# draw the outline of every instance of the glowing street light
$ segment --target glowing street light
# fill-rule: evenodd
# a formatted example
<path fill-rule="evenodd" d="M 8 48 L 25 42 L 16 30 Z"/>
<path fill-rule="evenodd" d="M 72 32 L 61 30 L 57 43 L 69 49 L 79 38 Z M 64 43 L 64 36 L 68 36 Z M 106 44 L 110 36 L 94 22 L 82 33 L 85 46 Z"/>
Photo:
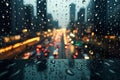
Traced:
<path fill-rule="evenodd" d="M 25 33 L 29 30 L 26 29 L 23 29 L 22 32 Z"/>

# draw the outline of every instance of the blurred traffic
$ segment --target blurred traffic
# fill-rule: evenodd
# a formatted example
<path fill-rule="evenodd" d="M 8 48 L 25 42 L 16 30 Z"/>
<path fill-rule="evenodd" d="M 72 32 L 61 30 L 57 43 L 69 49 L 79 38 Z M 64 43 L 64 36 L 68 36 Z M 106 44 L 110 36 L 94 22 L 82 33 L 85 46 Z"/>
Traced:
<path fill-rule="evenodd" d="M 99 59 L 108 58 L 106 57 L 110 55 L 108 55 L 104 54 L 109 52 L 104 52 L 108 50 L 105 50 L 107 44 L 99 42 L 94 36 L 96 35 L 92 32 L 91 31 L 91 36 L 82 36 L 79 40 L 77 35 L 76 35 L 78 32 L 78 30 L 76 29 L 72 31 L 69 31 L 71 30 L 64 28 L 60 28 L 62 29 L 52 29 L 54 30 L 48 29 L 48 30 L 41 33 L 39 32 L 37 32 L 35 37 L 27 39 L 25 39 L 22 41 L 6 47 L 0 49 L 0 59 L 71 59 L 69 58 L 76 59 Z M 104 38 L 106 39 L 111 38 L 109 39 L 113 39 L 116 37 L 112 36 L 106 36 Z M 6 38 L 5 36 L 5 41 L 8 42 L 9 42 L 9 38 Z M 14 36 L 17 38 L 22 38 L 19 36 Z"/>

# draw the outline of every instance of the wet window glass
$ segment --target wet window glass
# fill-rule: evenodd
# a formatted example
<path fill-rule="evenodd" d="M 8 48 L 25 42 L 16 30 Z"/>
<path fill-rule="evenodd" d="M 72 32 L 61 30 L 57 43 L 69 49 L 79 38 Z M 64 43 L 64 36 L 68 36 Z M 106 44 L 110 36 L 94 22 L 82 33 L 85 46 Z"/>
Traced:
<path fill-rule="evenodd" d="M 58 80 L 115 80 L 120 80 L 120 59 L 119 61 L 120 55 L 120 0 L 0 0 L 0 80 Z"/>
<path fill-rule="evenodd" d="M 48 59 L 52 58 L 57 59 L 66 59 L 70 58 L 75 59 L 113 59 L 120 58 L 119 51 L 120 53 L 120 47 L 119 49 L 120 43 L 120 1 L 118 0 L 65 0 L 1 0 L 0 3 L 0 59 L 30 59 L 43 58 Z"/>

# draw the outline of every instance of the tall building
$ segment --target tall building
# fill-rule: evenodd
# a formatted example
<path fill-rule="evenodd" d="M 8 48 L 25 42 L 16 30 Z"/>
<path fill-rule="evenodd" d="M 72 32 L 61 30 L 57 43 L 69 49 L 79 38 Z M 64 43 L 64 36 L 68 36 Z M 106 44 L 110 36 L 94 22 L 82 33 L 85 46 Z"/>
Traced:
<path fill-rule="evenodd" d="M 87 23 L 89 24 L 93 24 L 94 20 L 94 0 L 90 0 L 90 2 L 87 7 Z"/>
<path fill-rule="evenodd" d="M 53 21 L 54 27 L 55 28 L 59 28 L 59 24 L 57 20 L 55 21 Z"/>
<path fill-rule="evenodd" d="M 75 10 L 75 4 L 73 3 L 69 5 L 70 7 L 70 20 L 74 22 L 75 20 L 75 12 L 76 8 Z"/>
<path fill-rule="evenodd" d="M 27 5 L 25 5 L 24 8 L 24 28 L 28 29 L 29 31 L 32 30 L 33 24 L 34 26 L 33 21 L 34 16 L 33 9 L 33 5 L 29 4 Z"/>
<path fill-rule="evenodd" d="M 23 0 L 10 0 L 12 1 L 11 4 L 12 16 L 11 14 L 12 18 L 12 22 L 11 20 L 12 25 L 10 26 L 12 26 L 12 30 L 13 34 L 21 33 L 22 29 L 24 26 L 24 11 L 23 6 L 24 8 Z"/>
<path fill-rule="evenodd" d="M 76 6 L 74 3 L 72 3 L 68 6 L 70 6 L 70 26 L 73 26 L 75 21 L 75 16 L 76 8 L 75 10 Z"/>
<path fill-rule="evenodd" d="M 108 0 L 107 3 L 107 11 L 108 9 L 107 13 L 108 27 L 108 31 L 109 29 L 108 33 L 113 35 L 114 34 L 116 35 L 120 34 L 120 0 Z"/>
<path fill-rule="evenodd" d="M 51 29 L 54 27 L 53 24 L 53 18 L 52 14 L 48 13 L 47 16 L 47 26 L 50 30 Z"/>
<path fill-rule="evenodd" d="M 85 22 L 85 8 L 81 8 L 78 13 L 78 21 L 80 24 L 84 24 Z"/>
<path fill-rule="evenodd" d="M 97 0 L 93 2 L 95 3 L 94 10 L 95 10 L 94 15 L 94 26 L 95 24 L 94 28 L 94 32 L 99 35 L 103 35 L 108 34 L 106 32 L 107 28 L 106 30 L 107 26 L 107 0 Z"/>
<path fill-rule="evenodd" d="M 47 16 L 47 26 L 49 29 L 58 28 L 58 25 L 59 27 L 58 21 L 54 21 L 53 18 L 52 14 L 48 13 Z"/>
<path fill-rule="evenodd" d="M 9 0 L 0 0 L 0 36 L 5 36 L 11 32 L 11 10 L 10 5 L 11 7 L 11 1 Z"/>
<path fill-rule="evenodd" d="M 37 0 L 37 26 L 39 26 L 40 31 L 43 30 L 47 30 L 47 19 L 46 15 L 47 11 L 47 7 L 46 9 L 47 5 L 46 0 Z"/>

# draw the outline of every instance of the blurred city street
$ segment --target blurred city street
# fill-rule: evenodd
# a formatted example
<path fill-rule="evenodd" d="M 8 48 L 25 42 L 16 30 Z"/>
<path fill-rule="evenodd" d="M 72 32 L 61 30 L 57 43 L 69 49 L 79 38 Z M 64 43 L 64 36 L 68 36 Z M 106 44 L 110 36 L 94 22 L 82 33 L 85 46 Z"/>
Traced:
<path fill-rule="evenodd" d="M 120 80 L 120 70 L 119 65 L 120 67 L 120 33 L 120 0 L 0 0 L 0 80 L 58 80 L 115 80 Z"/>

